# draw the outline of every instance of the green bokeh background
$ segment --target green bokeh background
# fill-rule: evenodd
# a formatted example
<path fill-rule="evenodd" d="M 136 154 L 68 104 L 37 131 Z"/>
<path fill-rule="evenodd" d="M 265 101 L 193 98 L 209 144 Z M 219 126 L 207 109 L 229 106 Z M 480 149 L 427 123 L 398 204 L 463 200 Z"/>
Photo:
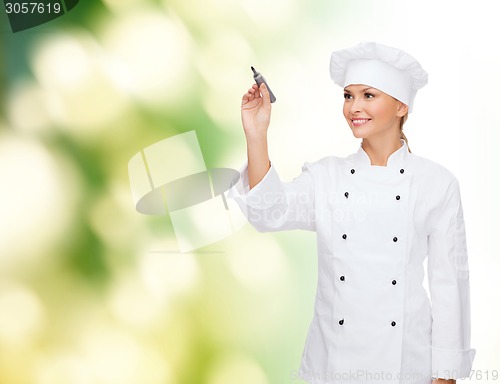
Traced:
<path fill-rule="evenodd" d="M 226 167 L 238 169 L 246 157 L 246 146 L 238 112 L 241 96 L 252 83 L 250 64 L 265 74 L 277 97 L 270 134 L 271 155 L 284 180 L 299 174 L 301 164 L 330 154 L 345 155 L 357 149 L 340 116 L 341 95 L 328 78 L 329 51 L 365 40 L 377 40 L 405 48 L 421 60 L 434 81 L 415 104 L 422 112 L 408 121 L 411 148 L 448 166 L 461 180 L 465 211 L 468 216 L 474 325 L 473 336 L 478 353 L 474 368 L 490 372 L 489 383 L 493 370 L 500 370 L 497 321 L 498 283 L 492 278 L 498 269 L 498 245 L 492 240 L 498 211 L 498 173 L 492 166 L 498 158 L 493 146 L 500 123 L 494 113 L 482 113 L 485 100 L 496 95 L 491 89 L 478 96 L 475 88 L 483 79 L 498 85 L 498 53 L 485 51 L 494 37 L 493 2 L 427 2 L 391 1 L 211 0 L 207 1 L 85 0 L 62 18 L 15 35 L 10 31 L 5 13 L 1 11 L 0 205 L 0 384 L 193 384 L 248 384 L 300 382 L 296 375 L 313 310 L 316 275 L 316 247 L 314 233 L 299 232 L 259 234 L 248 225 L 227 238 L 190 253 L 180 253 L 169 216 L 142 216 L 134 210 L 127 171 L 128 160 L 143 148 L 176 134 L 196 130 L 207 168 Z M 447 122 L 438 133 L 432 129 L 444 116 Z M 474 62 L 482 68 L 470 76 Z M 442 142 L 451 144 L 442 151 Z"/>

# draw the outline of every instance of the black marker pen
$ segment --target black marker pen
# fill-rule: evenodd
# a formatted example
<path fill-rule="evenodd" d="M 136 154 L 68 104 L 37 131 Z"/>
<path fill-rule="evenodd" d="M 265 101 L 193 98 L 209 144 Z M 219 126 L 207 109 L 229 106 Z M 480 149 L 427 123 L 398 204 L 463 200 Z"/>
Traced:
<path fill-rule="evenodd" d="M 256 71 L 254 67 L 252 66 L 251 68 L 253 72 L 253 75 L 254 79 L 259 87 L 263 83 L 265 84 L 269 92 L 270 96 L 270 102 L 273 103 L 277 100 L 276 99 L 269 86 L 265 79 L 260 73 Z"/>

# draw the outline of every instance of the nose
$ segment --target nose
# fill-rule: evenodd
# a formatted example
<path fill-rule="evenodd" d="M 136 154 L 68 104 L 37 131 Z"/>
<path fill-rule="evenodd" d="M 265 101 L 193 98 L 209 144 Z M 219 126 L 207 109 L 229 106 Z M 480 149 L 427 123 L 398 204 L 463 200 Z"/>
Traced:
<path fill-rule="evenodd" d="M 362 111 L 362 100 L 361 100 L 358 98 L 353 98 L 350 104 L 350 112 L 353 114 L 357 113 Z"/>

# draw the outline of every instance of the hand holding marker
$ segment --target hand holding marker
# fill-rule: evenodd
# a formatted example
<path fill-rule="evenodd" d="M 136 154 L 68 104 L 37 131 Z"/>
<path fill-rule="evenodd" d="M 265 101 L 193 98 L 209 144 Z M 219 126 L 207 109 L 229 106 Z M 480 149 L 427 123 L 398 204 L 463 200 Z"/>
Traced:
<path fill-rule="evenodd" d="M 270 102 L 273 103 L 277 100 L 276 99 L 269 86 L 265 79 L 260 73 L 256 71 L 254 67 L 252 66 L 251 68 L 253 72 L 253 75 L 254 79 L 259 87 L 263 83 L 265 84 L 269 92 L 270 96 Z"/>

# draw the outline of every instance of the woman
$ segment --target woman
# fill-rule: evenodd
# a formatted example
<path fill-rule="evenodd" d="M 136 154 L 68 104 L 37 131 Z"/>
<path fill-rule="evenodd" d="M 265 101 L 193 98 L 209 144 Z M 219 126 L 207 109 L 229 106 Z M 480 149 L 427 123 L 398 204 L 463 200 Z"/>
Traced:
<path fill-rule="evenodd" d="M 271 104 L 265 84 L 251 87 L 242 99 L 241 114 L 247 145 L 248 163 L 242 167 L 240 181 L 229 191 L 258 231 L 274 231 L 290 229 L 304 229 L 317 231 L 318 279 L 314 313 L 303 354 L 300 375 L 310 383 L 402 383 L 423 384 L 453 382 L 458 378 L 468 377 L 475 353 L 470 347 L 470 319 L 468 265 L 463 216 L 458 182 L 450 172 L 440 165 L 411 153 L 402 130 L 418 89 L 427 84 L 427 74 L 413 57 L 398 49 L 375 43 L 362 43 L 354 47 L 332 53 L 330 69 L 332 79 L 344 89 L 344 115 L 354 136 L 363 139 L 358 152 L 345 158 L 329 156 L 314 163 L 305 163 L 299 176 L 290 182 L 282 182 L 268 157 L 267 130 L 270 122 Z M 422 285 L 426 257 L 432 306 Z"/>

